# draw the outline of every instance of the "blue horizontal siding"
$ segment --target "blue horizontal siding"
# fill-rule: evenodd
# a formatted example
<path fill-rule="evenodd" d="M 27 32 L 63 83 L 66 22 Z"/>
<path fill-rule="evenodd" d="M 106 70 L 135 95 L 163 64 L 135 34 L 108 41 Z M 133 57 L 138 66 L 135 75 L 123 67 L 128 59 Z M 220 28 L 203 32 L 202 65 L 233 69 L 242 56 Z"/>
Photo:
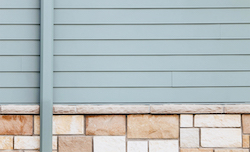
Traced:
<path fill-rule="evenodd" d="M 0 8 L 20 8 L 18 9 L 23 8 L 40 8 L 40 0 L 20 0 L 22 1 L 18 0 L 0 0 Z"/>
<path fill-rule="evenodd" d="M 39 49 L 39 44 L 40 44 L 39 40 L 32 40 L 34 41 L 25 40 L 13 41 L 15 40 L 4 41 L 6 40 L 2 41 L 0 39 L 0 47 L 1 45 L 0 55 L 38 55 L 40 54 Z"/>
<path fill-rule="evenodd" d="M 30 39 L 39 39 L 39 25 L 0 25 L 0 40 L 3 39 L 7 40 L 18 39 L 23 39 L 21 40 Z"/>
<path fill-rule="evenodd" d="M 0 87 L 9 87 L 7 88 L 16 87 L 39 87 L 39 73 L 35 72 L 25 72 L 16 73 L 4 72 L 0 72 Z"/>

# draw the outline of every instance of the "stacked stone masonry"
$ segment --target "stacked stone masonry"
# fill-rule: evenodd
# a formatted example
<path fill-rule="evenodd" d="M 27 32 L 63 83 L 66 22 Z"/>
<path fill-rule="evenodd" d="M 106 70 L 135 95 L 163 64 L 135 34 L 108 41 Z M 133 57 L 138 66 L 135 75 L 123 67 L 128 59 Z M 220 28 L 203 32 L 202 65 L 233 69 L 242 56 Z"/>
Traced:
<path fill-rule="evenodd" d="M 249 152 L 250 145 L 249 141 L 250 137 L 250 113 L 248 108 L 243 108 L 244 112 L 240 112 L 239 104 L 234 108 L 230 106 L 228 110 L 224 105 L 212 105 L 200 107 L 196 106 L 192 109 L 190 105 L 184 106 L 176 106 L 162 105 L 161 109 L 157 105 L 153 108 L 149 106 L 93 106 L 88 109 L 87 106 L 54 106 L 53 127 L 53 152 Z M 9 104 L 5 107 L 0 105 L 0 152 L 39 152 L 40 145 L 40 125 L 39 106 L 18 106 L 14 111 Z"/>

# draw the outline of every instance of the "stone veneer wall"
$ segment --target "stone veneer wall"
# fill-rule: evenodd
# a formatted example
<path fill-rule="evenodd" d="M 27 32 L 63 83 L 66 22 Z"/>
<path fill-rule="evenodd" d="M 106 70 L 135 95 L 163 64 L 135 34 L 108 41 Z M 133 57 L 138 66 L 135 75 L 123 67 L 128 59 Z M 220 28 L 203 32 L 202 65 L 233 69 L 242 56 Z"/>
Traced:
<path fill-rule="evenodd" d="M 53 128 L 53 152 L 149 152 L 249 152 L 250 118 L 250 105 L 150 105 L 98 105 L 100 106 L 88 105 L 71 106 L 65 105 L 54 105 Z M 39 152 L 39 137 L 40 129 L 39 106 L 35 105 L 2 105 L 0 108 L 0 151 L 9 152 Z"/>

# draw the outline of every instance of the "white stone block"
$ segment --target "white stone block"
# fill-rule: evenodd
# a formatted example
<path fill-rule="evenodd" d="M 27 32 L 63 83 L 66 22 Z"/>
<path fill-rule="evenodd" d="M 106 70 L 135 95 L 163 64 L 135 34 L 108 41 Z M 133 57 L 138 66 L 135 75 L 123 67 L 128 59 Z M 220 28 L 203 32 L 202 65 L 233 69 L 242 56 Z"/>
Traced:
<path fill-rule="evenodd" d="M 199 129 L 197 128 L 181 128 L 180 131 L 180 147 L 199 147 Z"/>
<path fill-rule="evenodd" d="M 127 144 L 127 152 L 148 152 L 148 142 L 146 141 L 128 141 Z"/>
<path fill-rule="evenodd" d="M 178 140 L 153 140 L 149 141 L 149 152 L 179 152 L 179 147 Z"/>
<path fill-rule="evenodd" d="M 94 136 L 94 152 L 125 152 L 126 150 L 126 141 L 124 136 Z"/>
<path fill-rule="evenodd" d="M 193 127 L 193 115 L 191 114 L 181 114 L 180 117 L 180 127 Z"/>
<path fill-rule="evenodd" d="M 240 115 L 222 114 L 210 114 L 208 115 L 195 115 L 195 127 L 241 127 L 241 117 Z"/>

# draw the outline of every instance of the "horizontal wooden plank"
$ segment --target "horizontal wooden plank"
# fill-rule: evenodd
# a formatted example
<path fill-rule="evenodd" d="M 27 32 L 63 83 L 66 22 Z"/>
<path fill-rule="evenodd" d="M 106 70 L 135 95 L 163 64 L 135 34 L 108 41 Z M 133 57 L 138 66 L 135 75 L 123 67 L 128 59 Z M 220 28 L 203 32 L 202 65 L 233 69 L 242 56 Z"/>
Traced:
<path fill-rule="evenodd" d="M 227 87 L 225 88 L 54 88 L 54 103 L 62 103 L 66 104 L 73 103 L 79 103 L 110 102 L 117 102 L 115 103 L 123 102 L 127 103 L 132 102 L 150 102 L 154 103 L 159 102 L 239 102 L 250 102 L 250 87 L 235 87 L 233 88 Z"/>
<path fill-rule="evenodd" d="M 171 73 L 169 72 L 55 72 L 54 75 L 54 87 L 142 87 L 171 86 Z"/>
<path fill-rule="evenodd" d="M 40 0 L 20 0 L 22 1 L 18 0 L 0 0 L 0 8 L 40 8 Z"/>
<path fill-rule="evenodd" d="M 0 71 L 39 71 L 39 56 L 0 56 Z"/>
<path fill-rule="evenodd" d="M 250 56 L 246 56 L 242 55 L 243 56 L 56 56 L 54 62 L 54 67 L 55 71 L 197 71 L 202 70 L 200 71 L 213 70 L 250 70 Z"/>
<path fill-rule="evenodd" d="M 221 1 L 213 0 L 208 0 L 210 1 L 204 0 L 198 0 L 200 1 L 192 0 L 180 0 L 176 1 L 168 0 L 153 0 L 155 1 L 149 0 L 136 0 L 138 1 L 128 0 L 125 1 L 121 0 L 104 0 L 106 1 L 100 0 L 90 0 L 92 1 L 86 0 L 55 0 L 55 7 L 58 8 L 164 8 L 164 7 L 168 8 L 179 7 L 177 8 L 202 7 L 250 7 L 250 2 L 247 0 L 219 0 Z"/>
<path fill-rule="evenodd" d="M 55 25 L 55 39 L 168 39 L 189 38 L 220 38 L 220 25 Z"/>
<path fill-rule="evenodd" d="M 173 72 L 173 86 L 176 87 L 181 87 L 200 86 L 204 87 L 209 86 L 250 86 L 250 72 Z"/>
<path fill-rule="evenodd" d="M 39 89 L 37 88 L 0 88 L 0 98 L 1 104 L 30 104 L 39 103 Z"/>
<path fill-rule="evenodd" d="M 39 87 L 39 73 L 0 73 L 0 87 Z"/>
<path fill-rule="evenodd" d="M 39 41 L 0 41 L 0 45 L 1 47 L 0 51 L 0 55 L 38 55 L 40 54 L 39 49 Z"/>
<path fill-rule="evenodd" d="M 39 24 L 39 11 L 41 10 L 37 9 L 0 9 L 0 24 Z"/>
<path fill-rule="evenodd" d="M 55 39 L 204 39 L 233 38 L 231 39 L 240 38 L 250 38 L 250 24 L 233 24 L 225 25 L 215 24 L 209 25 L 55 25 Z"/>
<path fill-rule="evenodd" d="M 160 55 L 189 54 L 187 55 L 196 54 L 250 54 L 250 40 L 114 40 L 80 40 L 70 41 L 65 40 L 61 41 L 54 41 L 55 48 L 55 52 L 54 50 L 55 55 Z M 0 54 L 2 51 L 0 49 Z"/>
<path fill-rule="evenodd" d="M 250 9 L 55 9 L 55 23 L 58 24 L 133 24 L 140 23 L 138 24 L 171 23 L 231 23 L 244 23 L 249 22 L 250 14 Z"/>
<path fill-rule="evenodd" d="M 0 39 L 39 39 L 39 25 L 0 25 Z"/>

